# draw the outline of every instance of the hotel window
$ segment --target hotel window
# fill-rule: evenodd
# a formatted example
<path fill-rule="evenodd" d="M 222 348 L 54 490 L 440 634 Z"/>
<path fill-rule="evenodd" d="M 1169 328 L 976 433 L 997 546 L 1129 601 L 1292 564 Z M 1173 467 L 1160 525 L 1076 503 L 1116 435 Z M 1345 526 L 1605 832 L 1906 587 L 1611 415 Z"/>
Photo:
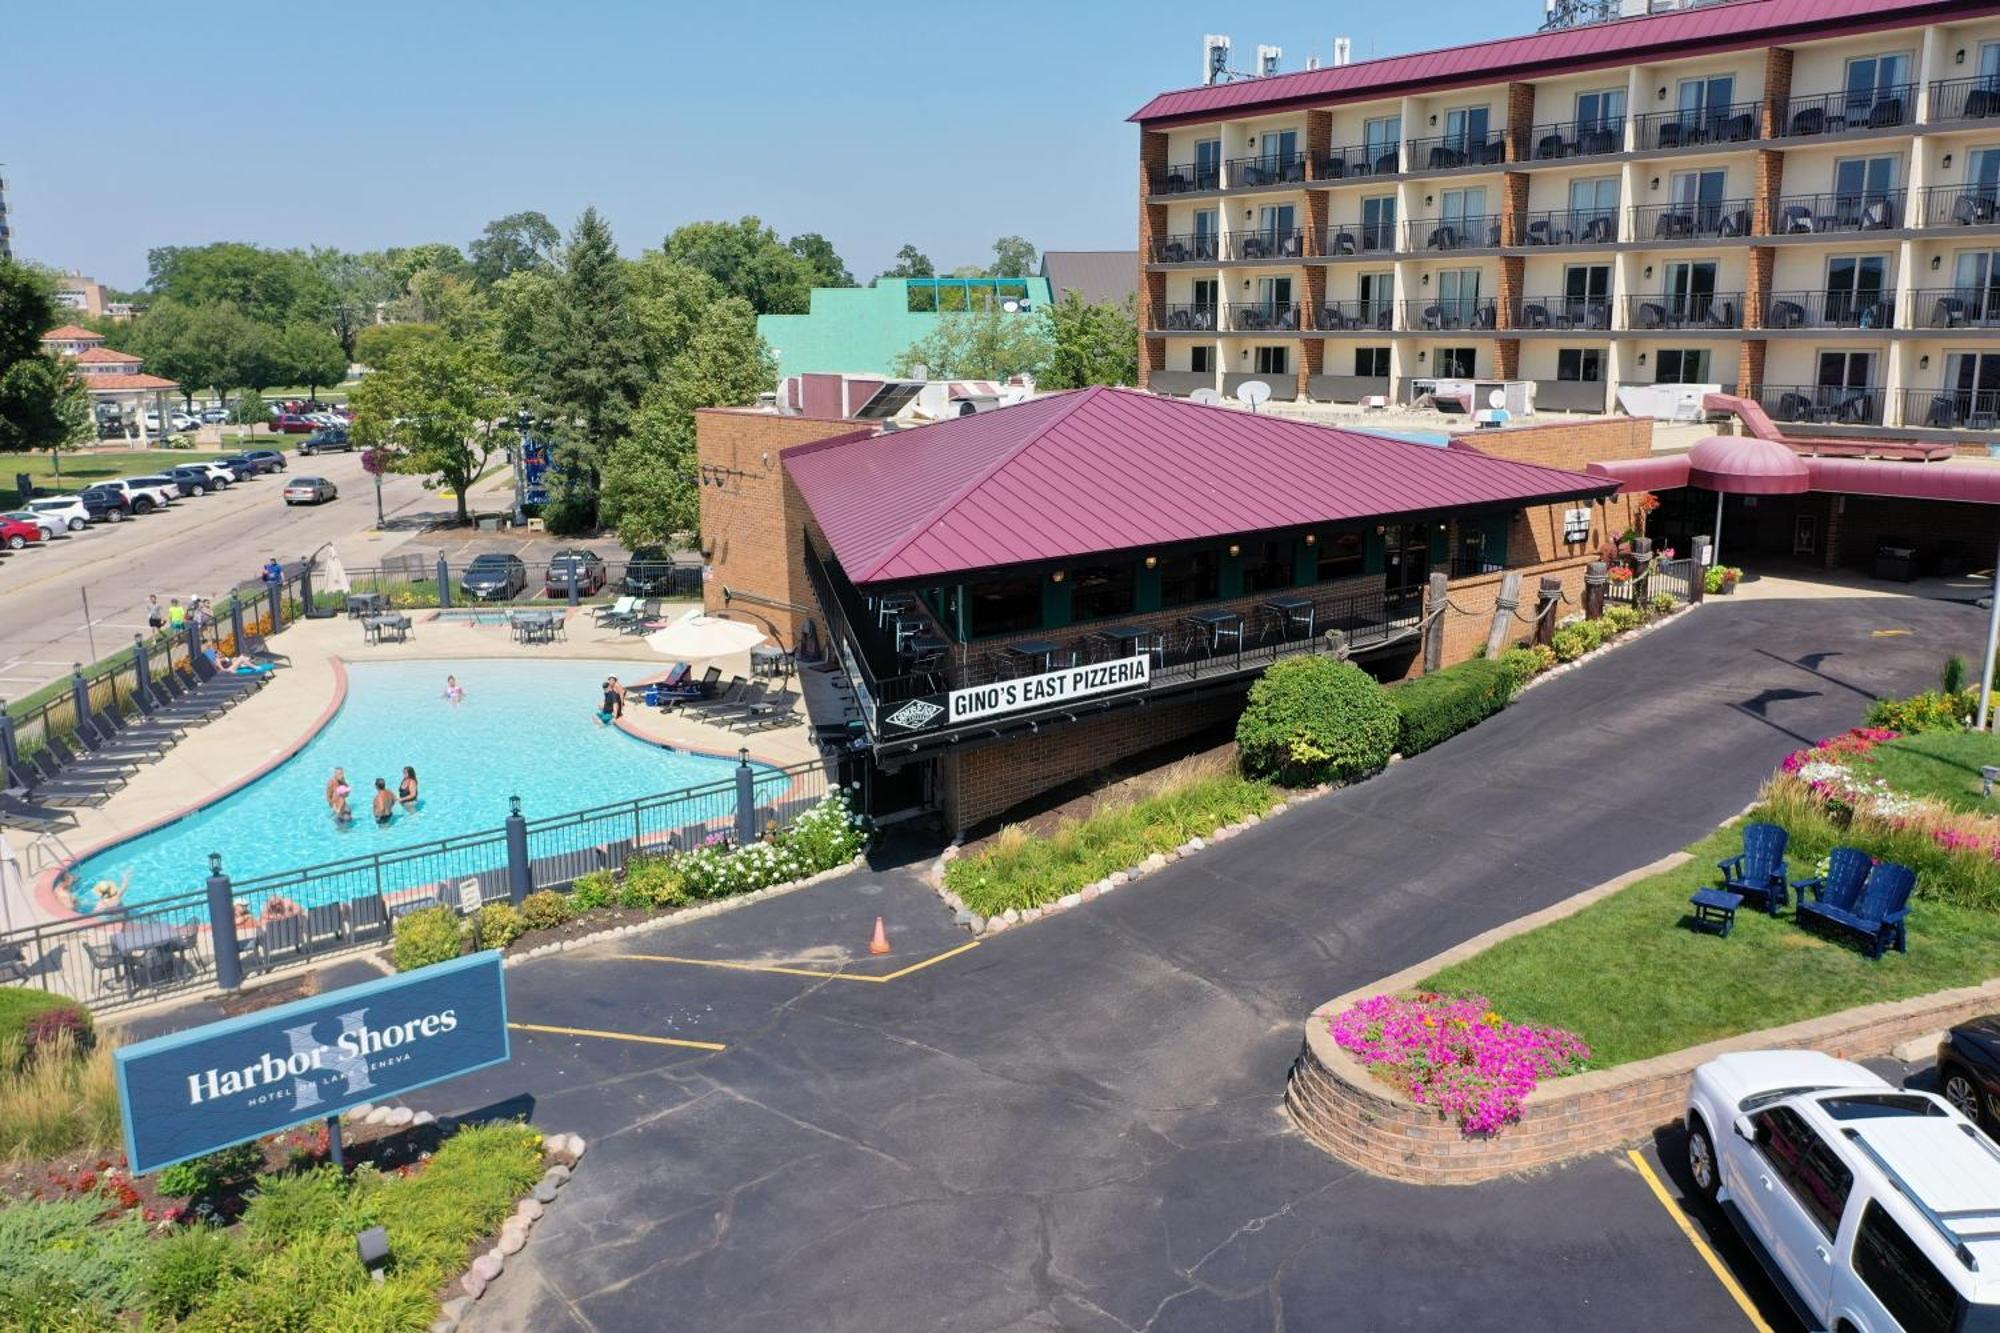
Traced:
<path fill-rule="evenodd" d="M 1655 383 L 1666 384 L 1711 382 L 1709 375 L 1709 351 L 1705 349 L 1663 349 L 1656 354 Z"/>
<path fill-rule="evenodd" d="M 1579 93 L 1576 98 L 1576 118 L 1578 131 L 1610 129 L 1614 131 L 1622 127 L 1626 103 L 1626 91 L 1623 87 L 1593 92 Z"/>
<path fill-rule="evenodd" d="M 1560 348 L 1558 352 L 1557 381 L 1596 383 L 1602 381 L 1602 350 L 1597 348 Z"/>
<path fill-rule="evenodd" d="M 1203 346 L 1190 347 L 1189 370 L 1194 373 L 1213 373 L 1215 367 L 1213 346 Z"/>
<path fill-rule="evenodd" d="M 1364 141 L 1367 161 L 1372 169 L 1385 158 L 1389 159 L 1385 171 L 1395 171 L 1400 149 L 1401 127 L 1400 116 L 1367 119 L 1364 123 Z"/>
<path fill-rule="evenodd" d="M 1609 328 L 1610 265 L 1566 265 L 1564 272 L 1564 295 L 1562 315 L 1573 324 L 1588 328 Z"/>
<path fill-rule="evenodd" d="M 1274 174 L 1297 157 L 1297 130 L 1265 132 L 1259 139 L 1259 152 L 1265 168 Z"/>
<path fill-rule="evenodd" d="M 1718 267 L 1716 261 L 1685 261 L 1666 264 L 1663 291 L 1666 319 L 1677 324 L 1705 320 L 1714 312 Z"/>
<path fill-rule="evenodd" d="M 971 588 L 971 631 L 975 638 L 1038 628 L 1043 622 L 1042 579 L 1032 575 L 977 584 Z"/>
<path fill-rule="evenodd" d="M 1293 544 L 1288 538 L 1248 542 L 1244 555 L 1243 588 L 1246 593 L 1266 592 L 1292 587 L 1296 581 L 1296 565 L 1293 552 Z"/>
<path fill-rule="evenodd" d="M 1196 189 L 1217 189 L 1221 182 L 1222 145 L 1220 139 L 1199 140 L 1195 145 Z"/>
<path fill-rule="evenodd" d="M 1883 124 L 1896 124 L 1913 117 L 1914 108 L 1907 103 L 1915 91 L 1909 87 L 1912 56 L 1906 52 L 1850 59 L 1847 64 L 1845 87 L 1845 106 L 1849 124 L 1858 127 L 1880 120 Z"/>
<path fill-rule="evenodd" d="M 1390 195 L 1362 199 L 1361 250 L 1366 251 L 1393 251 L 1396 247 L 1396 196 Z"/>
<path fill-rule="evenodd" d="M 1089 620 L 1129 614 L 1135 607 L 1135 564 L 1126 562 L 1074 569 L 1069 577 L 1072 587 L 1072 619 Z"/>
<path fill-rule="evenodd" d="M 1280 375 L 1289 374 L 1288 348 L 1281 346 L 1261 346 L 1255 349 L 1255 373 Z"/>
<path fill-rule="evenodd" d="M 1979 250 L 1958 252 L 1954 257 L 1954 282 L 1951 297 L 1963 306 L 1962 317 L 1966 323 L 1979 326 L 2000 319 L 2000 251 Z M 1952 320 L 1956 311 L 1944 306 L 1945 319 Z"/>
<path fill-rule="evenodd" d="M 1900 162 L 1896 156 L 1878 156 L 1866 158 L 1839 159 L 1834 164 L 1834 216 L 1839 222 L 1849 225 L 1866 224 L 1861 214 L 1872 204 L 1887 203 L 1888 197 L 1897 187 Z M 1899 217 L 1891 220 L 1896 225 L 1903 220 Z"/>
<path fill-rule="evenodd" d="M 1479 327 L 1481 273 L 1480 269 L 1457 269 L 1439 271 L 1436 303 L 1442 328 L 1455 328 Z"/>
<path fill-rule="evenodd" d="M 1483 106 L 1447 110 L 1445 117 L 1445 137 L 1447 146 L 1464 152 L 1481 148 L 1488 142 L 1489 108 Z"/>
<path fill-rule="evenodd" d="M 1473 378 L 1476 374 L 1476 348 L 1466 347 L 1462 348 L 1438 348 L 1433 357 L 1434 366 L 1433 375 L 1443 378 Z"/>
<path fill-rule="evenodd" d="M 1825 316 L 1827 320 L 1850 327 L 1867 328 L 1887 327 L 1891 322 L 1890 311 L 1884 303 L 1887 263 L 1885 255 L 1865 256 L 1832 256 L 1827 261 L 1825 289 Z"/>
<path fill-rule="evenodd" d="M 1360 347 L 1355 349 L 1354 362 L 1354 375 L 1360 378 L 1387 378 L 1390 374 L 1390 347 Z"/>
<path fill-rule="evenodd" d="M 1161 595 L 1164 608 L 1215 600 L 1219 590 L 1219 557 L 1214 549 L 1195 549 L 1167 555 L 1161 561 Z"/>
<path fill-rule="evenodd" d="M 1972 150 L 1967 153 L 1968 164 L 1964 189 L 1966 193 L 1990 201 L 2000 194 L 2000 148 L 1987 147 Z M 1996 76 L 1996 87 L 2000 87 L 2000 76 Z"/>
<path fill-rule="evenodd" d="M 1682 114 L 1682 124 L 1700 124 L 1711 117 L 1719 116 L 1726 111 L 1733 98 L 1733 75 L 1682 80 L 1679 84 L 1677 105 Z"/>
<path fill-rule="evenodd" d="M 1357 576 L 1364 572 L 1364 536 L 1358 532 L 1341 532 L 1325 536 L 1317 543 L 1317 577 L 1322 582 Z"/>
<path fill-rule="evenodd" d="M 1359 303 L 1358 314 L 1363 324 L 1386 331 L 1390 327 L 1388 321 L 1393 309 L 1394 291 L 1394 272 L 1372 272 L 1359 275 L 1358 283 Z"/>

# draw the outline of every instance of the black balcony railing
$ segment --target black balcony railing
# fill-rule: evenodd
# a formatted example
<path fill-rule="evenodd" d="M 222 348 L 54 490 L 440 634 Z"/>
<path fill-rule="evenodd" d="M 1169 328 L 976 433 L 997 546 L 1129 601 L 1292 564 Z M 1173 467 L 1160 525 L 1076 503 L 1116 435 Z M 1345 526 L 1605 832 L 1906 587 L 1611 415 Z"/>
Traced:
<path fill-rule="evenodd" d="M 1977 76 L 1975 77 L 1936 81 L 1931 84 L 1927 120 L 1932 123 L 2000 117 L 2000 77 Z"/>
<path fill-rule="evenodd" d="M 1624 151 L 1625 123 L 1623 116 L 1609 119 L 1564 122 L 1530 127 L 1515 146 L 1514 159 L 1539 161 L 1613 154 Z"/>
<path fill-rule="evenodd" d="M 1525 298 L 1516 303 L 1512 316 L 1513 327 L 1523 330 L 1609 330 L 1611 326 L 1611 306 L 1609 297 L 1546 296 Z"/>
<path fill-rule="evenodd" d="M 1322 229 L 1319 239 L 1318 255 L 1332 257 L 1361 254 L 1393 252 L 1396 248 L 1397 228 L 1394 221 L 1379 221 L 1371 223 L 1353 223 L 1331 224 Z"/>
<path fill-rule="evenodd" d="M 1830 290 L 1775 292 L 1766 297 L 1762 324 L 1768 329 L 1887 329 L 1893 327 L 1897 293 L 1892 289 L 1883 291 L 1859 291 Z"/>
<path fill-rule="evenodd" d="M 1304 183 L 1306 176 L 1306 159 L 1303 153 L 1286 154 L 1232 159 L 1226 163 L 1225 182 L 1231 188 L 1275 186 L 1290 183 Z"/>
<path fill-rule="evenodd" d="M 1759 137 L 1762 104 L 1758 102 L 1741 102 L 1713 108 L 1679 109 L 1646 114 L 1636 117 L 1637 145 L 1639 152 L 1752 142 Z"/>
<path fill-rule="evenodd" d="M 1211 303 L 1167 304 L 1164 312 L 1162 328 L 1169 331 L 1215 331 L 1218 327 L 1217 307 Z"/>
<path fill-rule="evenodd" d="M 1787 196 L 1779 198 L 1773 217 L 1773 231 L 1779 235 L 1815 234 L 1897 229 L 1906 225 L 1907 192 L 1898 190 Z"/>
<path fill-rule="evenodd" d="M 1230 329 L 1239 332 L 1294 331 L 1300 328 L 1300 307 L 1294 303 L 1267 301 L 1263 302 L 1233 303 L 1228 308 L 1227 324 Z"/>
<path fill-rule="evenodd" d="M 2000 430 L 2000 390 L 1906 388 L 1901 391 L 1901 426 L 1944 429 Z"/>
<path fill-rule="evenodd" d="M 1285 230 L 1266 229 L 1253 231 L 1238 231 L 1230 234 L 1227 247 L 1227 258 L 1240 261 L 1285 260 L 1303 258 L 1305 246 L 1303 231 L 1297 229 Z"/>
<path fill-rule="evenodd" d="M 1633 239 L 1640 242 L 1713 238 L 1746 237 L 1751 234 L 1752 200 L 1740 199 L 1703 203 L 1675 203 L 1640 205 L 1631 209 Z"/>
<path fill-rule="evenodd" d="M 1790 423 L 1875 425 L 1883 424 L 1886 391 L 1873 387 L 1814 385 L 1765 385 L 1758 399 L 1773 420 Z"/>
<path fill-rule="evenodd" d="M 1155 239 L 1153 261 L 1160 263 L 1215 263 L 1220 257 L 1220 238 L 1215 232 L 1164 236 Z"/>
<path fill-rule="evenodd" d="M 1322 302 L 1316 316 L 1316 328 L 1323 331 L 1376 331 L 1387 332 L 1393 330 L 1393 302 L 1389 300 L 1330 300 Z"/>
<path fill-rule="evenodd" d="M 1412 251 L 1445 251 L 1498 248 L 1501 240 L 1501 218 L 1497 215 L 1476 215 L 1460 217 L 1409 220 L 1406 226 L 1406 249 Z"/>
<path fill-rule="evenodd" d="M 1871 129 L 1893 128 L 1915 122 L 1917 93 L 1916 84 L 1901 84 L 1883 87 L 1790 98 L 1777 126 L 1780 137 L 1795 138 L 1839 134 Z"/>
<path fill-rule="evenodd" d="M 1504 133 L 1493 131 L 1483 138 L 1475 138 L 1460 134 L 1411 139 L 1408 143 L 1408 160 L 1411 171 L 1435 171 L 1480 166 L 1498 166 L 1506 161 Z"/>
<path fill-rule="evenodd" d="M 1619 238 L 1617 210 L 1554 210 L 1533 212 L 1526 215 L 1518 243 L 1534 246 L 1578 246 L 1616 243 Z"/>
<path fill-rule="evenodd" d="M 1626 328 L 1633 330 L 1738 329 L 1742 327 L 1743 293 L 1687 293 L 1681 294 L 1636 295 L 1626 297 Z"/>
<path fill-rule="evenodd" d="M 1416 332 L 1489 331 L 1497 329 L 1497 304 L 1493 298 L 1428 298 L 1420 297 L 1403 301 L 1403 329 Z"/>
<path fill-rule="evenodd" d="M 1190 163 L 1169 166 L 1152 177 L 1150 193 L 1156 195 L 1181 194 L 1215 190 L 1221 187 L 1221 167 L 1219 163 L 1211 162 L 1198 164 Z"/>
<path fill-rule="evenodd" d="M 1909 323 L 1911 327 L 1937 329 L 1976 328 L 2000 328 L 2000 290 L 1990 287 L 1967 287 L 1961 288 L 1920 289 L 1913 292 Z"/>
<path fill-rule="evenodd" d="M 1920 208 L 1920 225 L 1924 227 L 1989 226 L 2000 224 L 2000 184 L 1962 184 L 1927 187 L 1923 192 Z"/>
<path fill-rule="evenodd" d="M 1369 177 L 1395 176 L 1401 172 L 1397 146 L 1384 144 L 1368 145 L 1363 144 L 1333 149 L 1318 163 L 1317 176 L 1321 179 L 1335 180 Z"/>

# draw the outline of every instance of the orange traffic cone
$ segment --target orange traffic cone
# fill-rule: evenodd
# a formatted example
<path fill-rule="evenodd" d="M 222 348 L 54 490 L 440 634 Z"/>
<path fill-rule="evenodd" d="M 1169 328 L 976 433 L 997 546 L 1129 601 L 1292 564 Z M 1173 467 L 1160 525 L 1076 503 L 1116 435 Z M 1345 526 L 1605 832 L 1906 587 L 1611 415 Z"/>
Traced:
<path fill-rule="evenodd" d="M 874 935 L 869 947 L 869 953 L 876 955 L 887 954 L 891 952 L 891 946 L 887 937 L 883 918 L 878 916 L 875 925 Z"/>

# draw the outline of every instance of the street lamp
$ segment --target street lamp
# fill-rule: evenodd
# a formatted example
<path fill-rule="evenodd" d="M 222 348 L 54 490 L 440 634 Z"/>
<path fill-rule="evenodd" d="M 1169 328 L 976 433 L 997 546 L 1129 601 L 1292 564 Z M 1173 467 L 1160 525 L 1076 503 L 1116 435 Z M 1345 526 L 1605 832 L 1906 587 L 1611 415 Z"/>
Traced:
<path fill-rule="evenodd" d="M 386 526 L 384 512 L 382 490 L 382 477 L 386 461 L 381 457 L 380 446 L 375 446 L 364 452 L 361 460 L 364 469 L 373 476 L 377 514 L 376 530 L 381 530 Z"/>

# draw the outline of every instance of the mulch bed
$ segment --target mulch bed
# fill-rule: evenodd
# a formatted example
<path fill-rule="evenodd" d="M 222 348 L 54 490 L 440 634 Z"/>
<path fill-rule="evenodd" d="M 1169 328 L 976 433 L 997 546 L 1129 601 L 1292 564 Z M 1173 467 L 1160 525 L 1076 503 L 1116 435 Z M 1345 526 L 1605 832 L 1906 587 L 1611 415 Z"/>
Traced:
<path fill-rule="evenodd" d="M 1049 836 L 1062 822 L 1086 820 L 1108 805 L 1124 804 L 1136 798 L 1156 772 L 1175 763 L 1191 759 L 1234 763 L 1238 747 L 1229 735 L 1234 725 L 1221 729 L 1221 739 L 1213 729 L 1193 739 L 1158 748 L 1107 767 L 1087 777 L 1052 789 L 1035 803 L 1017 809 L 983 827 L 963 842 L 961 856 L 977 856 L 1005 827 L 1019 824 L 1033 837 Z"/>
<path fill-rule="evenodd" d="M 611 929 L 669 917 L 685 909 L 681 907 L 662 909 L 615 907 L 592 908 L 575 916 L 560 926 L 530 931 L 518 937 L 503 951 L 511 956 L 561 941 L 577 939 Z"/>

